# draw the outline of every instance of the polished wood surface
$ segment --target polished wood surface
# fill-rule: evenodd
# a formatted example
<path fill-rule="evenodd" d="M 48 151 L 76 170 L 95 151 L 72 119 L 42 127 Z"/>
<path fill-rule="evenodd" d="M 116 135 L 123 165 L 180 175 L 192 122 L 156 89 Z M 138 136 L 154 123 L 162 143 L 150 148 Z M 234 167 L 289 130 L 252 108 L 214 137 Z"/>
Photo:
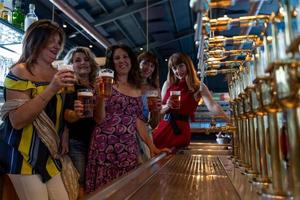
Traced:
<path fill-rule="evenodd" d="M 142 199 L 172 199 L 176 200 L 185 199 L 208 199 L 212 200 L 223 199 L 232 199 L 230 200 L 240 199 L 238 194 L 226 174 L 225 170 L 222 166 L 218 157 L 198 155 L 187 152 L 181 152 L 170 160 L 170 162 L 161 169 L 142 187 L 129 198 L 133 200 Z"/>
<path fill-rule="evenodd" d="M 249 181 L 250 177 L 242 174 L 240 169 L 235 167 L 230 156 L 224 155 L 217 155 L 217 153 L 210 153 L 219 150 L 230 151 L 229 145 L 225 145 L 198 143 L 192 143 L 188 148 L 177 151 L 176 154 L 168 155 L 163 155 L 142 165 L 137 169 L 125 176 L 115 181 L 109 185 L 85 197 L 84 199 L 93 200 L 107 199 L 114 200 L 124 199 L 135 200 L 141 199 L 154 200 L 160 199 L 169 200 L 193 199 L 214 200 L 220 200 L 231 199 L 229 200 L 242 199 L 248 200 L 263 199 L 258 194 L 261 186 L 252 186 Z M 204 152 L 202 151 L 197 151 L 197 148 L 206 148 L 212 150 Z"/>

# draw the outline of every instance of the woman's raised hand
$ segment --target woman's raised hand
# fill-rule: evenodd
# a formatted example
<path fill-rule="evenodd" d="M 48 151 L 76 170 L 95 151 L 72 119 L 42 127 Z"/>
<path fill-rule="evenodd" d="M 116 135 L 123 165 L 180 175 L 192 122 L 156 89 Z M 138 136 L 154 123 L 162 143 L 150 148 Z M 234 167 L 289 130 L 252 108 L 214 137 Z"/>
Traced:
<path fill-rule="evenodd" d="M 80 100 L 75 100 L 74 103 L 74 110 L 76 114 L 79 118 L 83 118 L 84 117 L 83 113 L 84 109 L 84 106 Z"/>
<path fill-rule="evenodd" d="M 59 90 L 64 87 L 74 86 L 74 84 L 76 81 L 74 74 L 69 70 L 59 70 L 54 76 L 52 79 L 52 80 L 49 85 L 49 87 L 56 92 Z"/>

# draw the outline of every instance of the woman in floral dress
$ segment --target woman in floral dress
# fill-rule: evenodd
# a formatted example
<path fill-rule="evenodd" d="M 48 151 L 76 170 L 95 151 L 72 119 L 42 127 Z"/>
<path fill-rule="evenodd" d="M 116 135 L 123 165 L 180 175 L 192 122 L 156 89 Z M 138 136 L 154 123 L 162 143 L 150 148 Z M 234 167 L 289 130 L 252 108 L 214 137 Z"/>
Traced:
<path fill-rule="evenodd" d="M 130 48 L 124 45 L 115 45 L 108 48 L 106 55 L 106 67 L 111 68 L 114 72 L 114 83 L 112 91 L 112 96 L 106 99 L 104 104 L 105 108 L 95 113 L 98 123 L 93 132 L 89 152 L 86 173 L 86 188 L 87 192 L 91 192 L 100 187 L 125 174 L 138 166 L 138 154 L 137 133 L 141 136 L 144 141 L 149 147 L 152 155 L 158 154 L 162 151 L 156 148 L 147 134 L 145 123 L 142 111 L 142 100 L 140 86 L 140 76 L 135 55 Z M 97 82 L 101 81 L 100 77 Z M 167 148 L 163 150 L 169 151 Z"/>

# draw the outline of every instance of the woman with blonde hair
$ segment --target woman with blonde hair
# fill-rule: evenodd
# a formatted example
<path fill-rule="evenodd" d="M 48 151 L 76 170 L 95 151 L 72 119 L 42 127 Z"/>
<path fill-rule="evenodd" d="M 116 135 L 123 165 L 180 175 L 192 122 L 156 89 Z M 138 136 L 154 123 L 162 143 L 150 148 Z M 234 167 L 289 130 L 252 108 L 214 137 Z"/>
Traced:
<path fill-rule="evenodd" d="M 168 76 L 162 88 L 162 107 L 161 112 L 164 116 L 154 131 L 153 136 L 154 144 L 159 148 L 167 147 L 170 148 L 174 147 L 178 148 L 190 145 L 191 135 L 189 124 L 189 118 L 196 110 L 199 100 L 202 98 L 209 110 L 215 114 L 223 116 L 229 123 L 229 119 L 222 109 L 213 99 L 211 94 L 204 83 L 200 88 L 200 82 L 197 76 L 196 70 L 190 57 L 183 53 L 175 53 L 169 58 L 168 65 Z M 180 91 L 180 104 L 177 109 L 174 106 L 176 102 L 171 98 L 171 91 Z"/>
<path fill-rule="evenodd" d="M 84 117 L 81 112 L 77 112 L 74 107 L 77 107 L 78 99 L 77 95 L 79 90 L 86 89 L 91 89 L 88 91 L 93 91 L 94 100 L 98 99 L 95 90 L 96 78 L 96 73 L 98 69 L 98 66 L 95 60 L 95 56 L 89 48 L 80 46 L 72 49 L 67 53 L 64 59 L 65 63 L 73 65 L 75 76 L 76 74 L 77 82 L 75 85 L 75 92 L 66 95 L 65 101 L 65 105 L 64 118 L 67 123 L 68 131 L 69 132 L 65 131 L 62 139 L 62 153 L 69 153 L 70 156 L 76 168 L 79 172 L 80 176 L 79 182 L 80 186 L 79 194 L 79 198 L 84 196 L 85 174 L 85 170 L 87 158 L 87 154 L 89 146 L 89 141 L 93 130 L 96 124 L 93 116 L 88 117 Z M 94 106 L 95 111 L 99 112 L 100 107 Z M 100 103 L 95 105 L 101 105 Z"/>

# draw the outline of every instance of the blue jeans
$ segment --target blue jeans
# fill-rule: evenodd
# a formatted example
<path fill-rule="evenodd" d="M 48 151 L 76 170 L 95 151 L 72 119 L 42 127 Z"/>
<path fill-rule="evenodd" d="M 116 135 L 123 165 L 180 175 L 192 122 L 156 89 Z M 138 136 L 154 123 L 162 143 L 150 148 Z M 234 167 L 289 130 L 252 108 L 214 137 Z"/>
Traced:
<path fill-rule="evenodd" d="M 88 146 L 82 142 L 77 140 L 71 139 L 70 138 L 69 145 L 69 155 L 74 165 L 78 171 L 80 175 L 79 182 L 80 186 L 84 186 L 85 184 L 85 174 L 86 162 L 87 158 Z"/>

